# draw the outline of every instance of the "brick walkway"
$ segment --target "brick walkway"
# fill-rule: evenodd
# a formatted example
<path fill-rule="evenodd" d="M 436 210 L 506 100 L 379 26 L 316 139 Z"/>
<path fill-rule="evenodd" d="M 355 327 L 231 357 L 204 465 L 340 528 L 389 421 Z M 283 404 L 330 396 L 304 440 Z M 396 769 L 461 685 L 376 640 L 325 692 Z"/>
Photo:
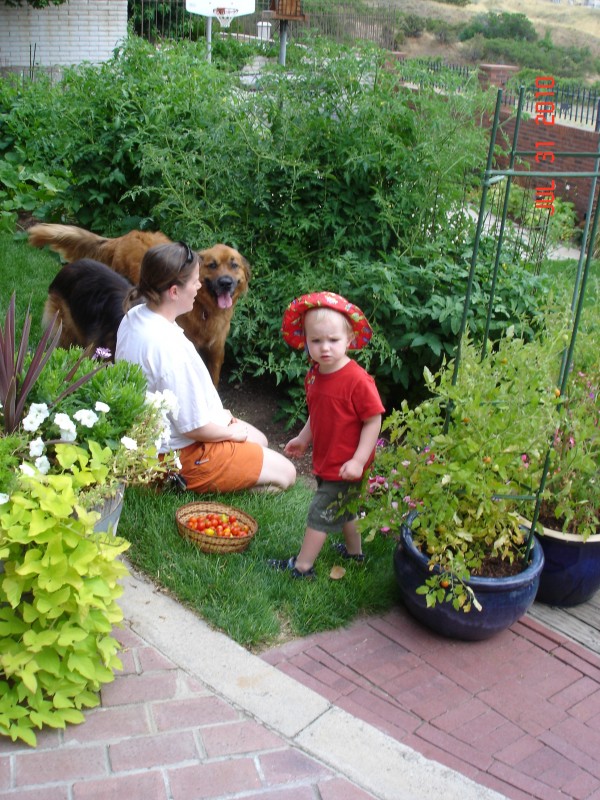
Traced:
<path fill-rule="evenodd" d="M 84 723 L 58 731 L 47 729 L 40 733 L 36 749 L 0 736 L 0 797 L 4 800 L 239 800 L 439 800 L 501 800 L 499 795 L 441 764 L 428 760 L 381 731 L 337 707 L 317 693 L 245 650 L 140 576 L 132 573 L 124 582 L 125 590 L 120 602 L 127 623 L 114 633 L 123 641 L 123 670 L 101 690 L 101 707 L 86 711 Z"/>
<path fill-rule="evenodd" d="M 315 635 L 263 653 L 262 658 L 340 707 L 429 758 L 446 765 L 514 800 L 566 800 L 600 800 L 600 657 L 527 617 L 496 637 L 483 642 L 460 642 L 437 636 L 412 619 L 402 607 L 382 616 L 357 622 L 347 629 Z"/>
<path fill-rule="evenodd" d="M 361 620 L 346 629 L 311 636 L 253 656 L 140 577 L 131 576 L 121 602 L 128 625 L 118 633 L 123 642 L 123 671 L 102 690 L 102 706 L 87 712 L 85 722 L 62 731 L 43 730 L 36 749 L 0 738 L 0 797 L 4 800 L 272 800 L 473 800 L 526 800 L 600 800 L 600 657 L 527 616 L 509 630 L 485 642 L 462 643 L 437 636 L 413 620 L 401 606 L 382 616 Z"/>
<path fill-rule="evenodd" d="M 126 647 L 122 655 L 124 671 L 102 690 L 102 707 L 86 712 L 86 722 L 60 731 L 46 730 L 39 735 L 36 749 L 0 738 L 0 797 L 17 800 L 191 800 L 195 798 L 239 797 L 290 800 L 372 800 L 372 796 L 324 765 L 298 751 L 285 738 L 272 732 L 214 693 L 126 628 L 117 635 Z"/>

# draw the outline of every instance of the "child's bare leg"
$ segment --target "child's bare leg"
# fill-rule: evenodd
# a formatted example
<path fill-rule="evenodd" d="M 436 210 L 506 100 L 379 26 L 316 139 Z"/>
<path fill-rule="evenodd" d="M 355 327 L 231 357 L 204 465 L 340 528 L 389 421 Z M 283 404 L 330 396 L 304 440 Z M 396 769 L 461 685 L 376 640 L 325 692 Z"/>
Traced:
<path fill-rule="evenodd" d="M 343 533 L 347 552 L 351 555 L 357 555 L 362 553 L 362 543 L 361 536 L 357 528 L 355 519 L 345 523 L 343 527 Z"/>
<path fill-rule="evenodd" d="M 306 530 L 301 549 L 296 559 L 295 565 L 299 572 L 304 572 L 312 567 L 322 548 L 327 538 L 327 534 L 309 527 Z"/>

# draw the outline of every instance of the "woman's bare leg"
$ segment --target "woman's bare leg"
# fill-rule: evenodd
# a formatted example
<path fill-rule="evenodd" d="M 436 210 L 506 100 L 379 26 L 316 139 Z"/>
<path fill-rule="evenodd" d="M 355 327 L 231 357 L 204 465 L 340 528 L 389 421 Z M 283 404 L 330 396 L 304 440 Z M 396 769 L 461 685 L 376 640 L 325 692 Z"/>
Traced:
<path fill-rule="evenodd" d="M 263 450 L 263 465 L 255 487 L 264 488 L 272 488 L 278 490 L 287 489 L 295 483 L 296 477 L 296 469 L 292 462 L 280 453 L 265 447 Z"/>

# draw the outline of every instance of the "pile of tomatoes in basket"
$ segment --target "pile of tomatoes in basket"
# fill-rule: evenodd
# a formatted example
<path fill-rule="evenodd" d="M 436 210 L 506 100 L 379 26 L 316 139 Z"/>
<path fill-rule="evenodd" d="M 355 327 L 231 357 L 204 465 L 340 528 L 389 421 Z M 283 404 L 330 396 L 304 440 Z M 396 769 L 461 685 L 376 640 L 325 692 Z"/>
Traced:
<path fill-rule="evenodd" d="M 219 536 L 229 538 L 238 538 L 248 536 L 250 531 L 250 527 L 238 520 L 235 516 L 224 513 L 212 513 L 208 512 L 189 517 L 185 523 L 187 527 L 210 536 Z"/>

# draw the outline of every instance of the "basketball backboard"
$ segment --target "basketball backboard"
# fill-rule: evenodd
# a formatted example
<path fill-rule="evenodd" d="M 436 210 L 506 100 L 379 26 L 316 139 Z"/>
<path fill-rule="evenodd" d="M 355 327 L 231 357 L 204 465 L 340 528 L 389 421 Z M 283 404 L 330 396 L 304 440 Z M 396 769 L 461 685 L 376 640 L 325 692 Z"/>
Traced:
<path fill-rule="evenodd" d="M 186 11 L 208 17 L 216 17 L 215 9 L 226 7 L 236 12 L 232 16 L 241 16 L 254 13 L 255 9 L 255 0 L 186 0 Z"/>

